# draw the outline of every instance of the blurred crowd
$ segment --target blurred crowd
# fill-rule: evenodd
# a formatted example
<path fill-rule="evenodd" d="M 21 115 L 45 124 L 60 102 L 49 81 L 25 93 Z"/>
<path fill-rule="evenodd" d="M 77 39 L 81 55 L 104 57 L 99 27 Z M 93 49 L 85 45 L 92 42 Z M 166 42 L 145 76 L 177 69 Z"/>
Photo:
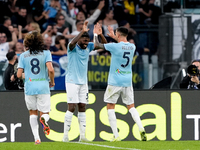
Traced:
<path fill-rule="evenodd" d="M 107 26 L 110 25 L 115 29 L 120 26 L 125 26 L 129 29 L 130 33 L 129 37 L 130 41 L 134 42 L 134 36 L 137 34 L 135 30 L 131 28 L 131 25 L 138 24 L 158 24 L 159 19 L 158 19 L 161 14 L 161 9 L 154 4 L 156 0 L 25 0 L 0 0 L 0 44 L 4 43 L 9 42 L 7 49 L 15 51 L 19 55 L 23 50 L 23 45 L 22 45 L 24 36 L 29 32 L 33 30 L 37 30 L 41 32 L 44 38 L 45 43 L 48 49 L 50 49 L 54 55 L 62 55 L 67 53 L 66 48 L 67 43 L 81 31 L 84 20 L 88 20 L 89 24 L 91 40 L 93 36 L 92 31 L 95 22 L 99 22 L 102 26 L 104 34 L 109 43 L 113 41 L 107 36 Z M 0 58 L 2 56 L 1 51 L 0 53 Z M 2 57 L 0 61 L 3 59 Z"/>
<path fill-rule="evenodd" d="M 151 24 L 155 25 L 159 25 L 159 17 L 161 14 L 161 9 L 154 4 L 156 0 L 0 0 L 0 70 L 0 74 L 2 74 L 2 69 L 8 60 L 6 54 L 11 51 L 14 51 L 18 57 L 24 51 L 23 40 L 27 33 L 34 30 L 41 32 L 47 49 L 51 51 L 52 55 L 67 55 L 67 45 L 82 29 L 84 21 L 88 20 L 89 33 L 92 41 L 93 37 L 93 28 L 95 23 L 98 22 L 102 25 L 103 32 L 108 42 L 115 42 L 107 36 L 108 31 L 106 26 L 110 25 L 115 29 L 120 26 L 126 26 L 129 30 L 128 40 L 137 45 L 137 32 L 131 27 L 134 25 L 147 25 Z M 137 46 L 137 52 L 141 55 L 150 51 L 147 47 L 141 47 Z M 109 52 L 103 52 L 99 55 L 109 55 Z M 92 52 L 91 55 L 96 55 L 97 53 Z"/>

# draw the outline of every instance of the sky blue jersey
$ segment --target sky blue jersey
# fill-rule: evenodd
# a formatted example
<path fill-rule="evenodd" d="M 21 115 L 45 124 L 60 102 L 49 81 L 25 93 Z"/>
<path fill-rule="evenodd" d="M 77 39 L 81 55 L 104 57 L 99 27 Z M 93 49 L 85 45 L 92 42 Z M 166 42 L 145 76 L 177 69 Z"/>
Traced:
<path fill-rule="evenodd" d="M 110 51 L 111 53 L 111 63 L 109 72 L 108 83 L 109 85 L 125 87 L 129 87 L 132 86 L 132 62 L 134 54 L 136 48 L 134 44 L 127 42 L 122 42 L 118 43 L 112 43 L 104 44 L 106 50 Z"/>
<path fill-rule="evenodd" d="M 91 42 L 90 41 L 86 49 L 81 49 L 79 45 L 77 43 L 74 49 L 72 50 L 69 49 L 69 43 L 68 46 L 68 60 L 67 73 L 65 78 L 65 82 L 69 83 L 80 84 L 87 84 L 87 78 L 88 64 L 89 54 L 94 48 L 94 44 Z"/>
<path fill-rule="evenodd" d="M 37 54 L 30 54 L 30 51 L 27 51 L 23 53 L 20 55 L 20 59 L 18 64 L 18 68 L 20 68 L 24 69 L 25 77 L 25 94 L 28 95 L 44 94 L 48 94 L 50 93 L 49 82 L 48 74 L 48 70 L 46 66 L 46 62 L 52 62 L 52 58 L 51 54 L 49 50 L 44 50 L 44 51 Z"/>

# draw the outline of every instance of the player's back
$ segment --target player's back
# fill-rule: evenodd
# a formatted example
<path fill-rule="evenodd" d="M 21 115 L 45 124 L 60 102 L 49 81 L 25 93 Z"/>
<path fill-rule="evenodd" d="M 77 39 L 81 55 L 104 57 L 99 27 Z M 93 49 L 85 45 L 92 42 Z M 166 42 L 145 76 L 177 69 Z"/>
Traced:
<path fill-rule="evenodd" d="M 111 62 L 109 74 L 108 83 L 110 85 L 127 87 L 132 85 L 132 62 L 135 50 L 135 45 L 131 43 L 127 42 L 122 42 L 118 43 L 115 43 L 105 44 L 106 51 L 107 50 L 111 52 Z"/>
<path fill-rule="evenodd" d="M 51 55 L 50 51 L 46 50 L 42 51 L 44 52 L 40 52 L 37 54 L 30 54 L 30 52 L 28 51 L 24 52 L 20 57 L 19 68 L 23 68 L 24 69 L 25 77 L 25 94 L 29 95 L 42 94 L 46 94 L 50 93 L 49 87 L 48 72 L 46 65 L 46 62 L 51 61 L 52 61 Z"/>

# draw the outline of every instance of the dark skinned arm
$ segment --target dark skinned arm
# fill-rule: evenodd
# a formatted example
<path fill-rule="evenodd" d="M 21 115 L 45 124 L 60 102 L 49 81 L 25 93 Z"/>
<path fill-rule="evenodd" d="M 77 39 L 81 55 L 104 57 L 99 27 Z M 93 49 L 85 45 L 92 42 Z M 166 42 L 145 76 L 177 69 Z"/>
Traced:
<path fill-rule="evenodd" d="M 87 27 L 88 21 L 85 21 L 83 27 L 83 28 L 79 34 L 75 37 L 73 38 L 69 45 L 69 49 L 72 50 L 75 48 L 76 44 L 83 34 L 84 32 L 88 32 L 89 29 Z"/>
<path fill-rule="evenodd" d="M 100 24 L 98 22 L 94 27 L 93 34 L 94 32 L 94 37 L 93 41 L 94 41 L 95 50 L 98 49 L 106 50 L 105 49 L 103 45 L 105 43 L 107 43 L 107 41 L 103 34 L 102 33 L 102 28 Z M 99 35 L 101 37 L 101 41 L 102 43 L 99 42 L 98 37 Z"/>

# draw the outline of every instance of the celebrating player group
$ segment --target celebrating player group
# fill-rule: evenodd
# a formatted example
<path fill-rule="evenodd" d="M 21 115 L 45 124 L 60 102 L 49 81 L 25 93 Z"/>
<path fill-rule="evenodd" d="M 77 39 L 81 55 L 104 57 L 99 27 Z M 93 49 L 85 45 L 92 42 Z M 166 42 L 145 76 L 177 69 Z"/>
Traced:
<path fill-rule="evenodd" d="M 108 79 L 108 84 L 105 92 L 103 101 L 107 104 L 108 120 L 113 133 L 113 137 L 110 141 L 121 141 L 117 127 L 117 121 L 115 113 L 115 105 L 117 102 L 119 97 L 121 96 L 123 102 L 127 107 L 133 119 L 138 126 L 142 141 L 147 141 L 146 133 L 134 104 L 134 92 L 132 84 L 132 62 L 136 47 L 135 45 L 127 41 L 128 29 L 124 27 L 118 27 L 114 33 L 112 26 L 108 26 L 108 36 L 116 41 L 115 43 L 107 43 L 106 39 L 102 33 L 102 26 L 98 23 L 94 25 L 93 33 L 94 37 L 92 43 L 88 32 L 88 21 L 85 21 L 81 32 L 69 42 L 67 48 L 68 66 L 65 81 L 68 107 L 64 119 L 64 135 L 62 141 L 65 142 L 69 142 L 69 137 L 68 133 L 70 129 L 72 118 L 77 106 L 78 112 L 77 116 L 79 124 L 80 134 L 79 142 L 91 142 L 85 137 L 86 123 L 86 106 L 88 103 L 88 93 L 87 76 L 89 53 L 94 50 L 98 52 L 106 50 L 111 53 L 111 61 Z M 42 36 L 38 31 L 33 31 L 27 34 L 24 40 L 24 44 L 25 52 L 21 54 L 18 67 L 17 77 L 24 79 L 25 86 L 24 88 L 25 102 L 30 115 L 29 120 L 30 125 L 34 138 L 35 144 L 40 144 L 41 140 L 39 135 L 38 114 L 40 112 L 40 122 L 46 135 L 50 134 L 50 127 L 48 124 L 50 108 L 50 87 L 54 87 L 54 69 L 52 65 L 52 57 L 49 50 L 45 50 Z"/>

